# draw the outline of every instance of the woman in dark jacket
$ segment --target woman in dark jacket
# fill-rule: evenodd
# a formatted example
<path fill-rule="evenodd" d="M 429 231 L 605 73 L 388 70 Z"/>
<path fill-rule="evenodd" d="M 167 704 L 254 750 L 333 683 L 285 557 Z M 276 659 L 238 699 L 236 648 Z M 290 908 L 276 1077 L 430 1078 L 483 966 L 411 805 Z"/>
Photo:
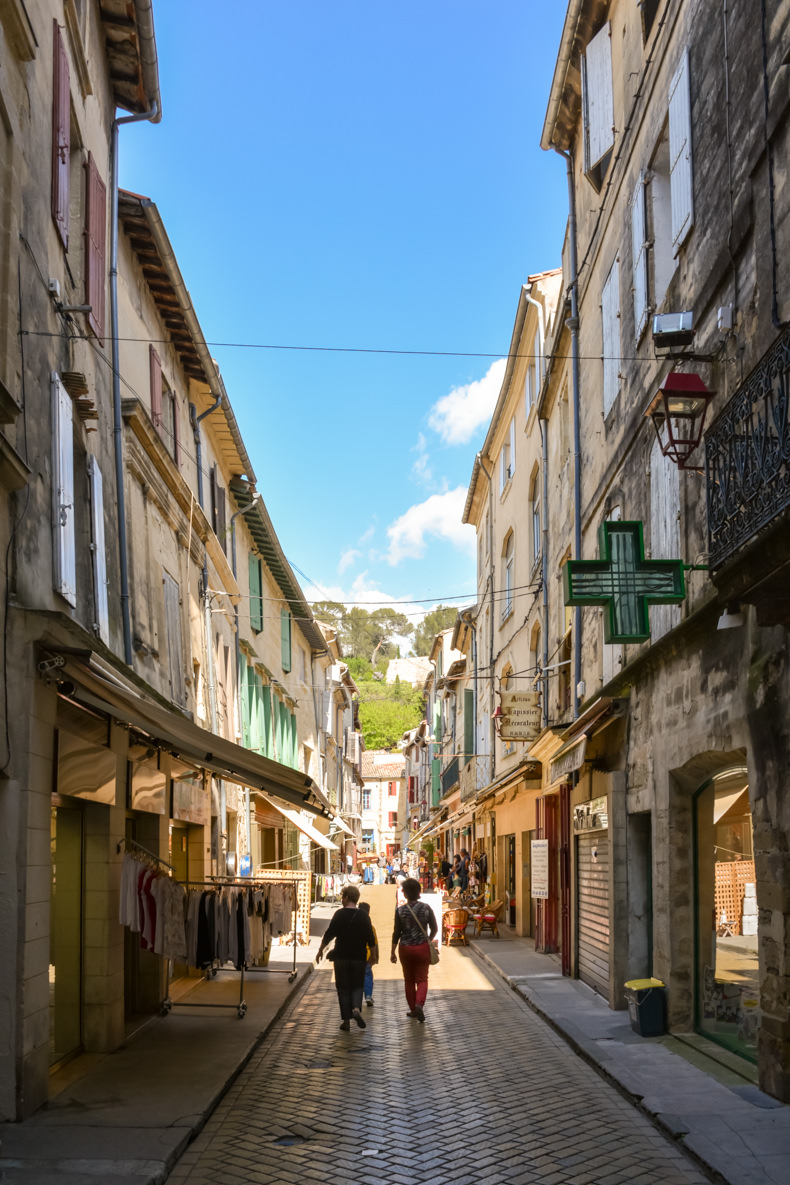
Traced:
<path fill-rule="evenodd" d="M 438 924 L 432 908 L 426 902 L 420 902 L 421 887 L 418 880 L 410 878 L 403 881 L 402 890 L 407 903 L 396 908 L 391 953 L 391 962 L 397 962 L 396 952 L 399 946 L 399 954 L 404 976 L 405 990 L 409 1011 L 407 1015 L 424 1024 L 424 1006 L 426 1001 L 430 960 L 429 940 L 433 940 L 438 930 Z"/>
<path fill-rule="evenodd" d="M 342 1031 L 349 1031 L 352 1017 L 360 1029 L 367 1026 L 361 1014 L 365 971 L 368 947 L 373 948 L 376 943 L 375 936 L 369 916 L 358 909 L 360 891 L 356 885 L 349 884 L 343 888 L 341 899 L 342 908 L 335 912 L 323 937 L 315 960 L 320 963 L 325 947 L 335 938 L 334 957 L 335 983 L 342 1020 L 340 1027 Z"/>

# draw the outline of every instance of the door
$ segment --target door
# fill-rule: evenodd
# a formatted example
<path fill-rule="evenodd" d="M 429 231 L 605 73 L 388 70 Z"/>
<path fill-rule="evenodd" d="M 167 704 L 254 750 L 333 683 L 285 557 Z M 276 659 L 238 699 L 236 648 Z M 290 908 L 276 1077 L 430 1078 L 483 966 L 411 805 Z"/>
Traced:
<path fill-rule="evenodd" d="M 506 916 L 509 925 L 515 927 L 516 921 L 516 841 L 515 834 L 510 834 L 505 837 L 505 884 Z"/>
<path fill-rule="evenodd" d="M 54 1065 L 79 1052 L 82 1045 L 82 923 L 83 901 L 83 813 L 80 808 L 53 802 L 51 814 L 51 890 L 50 913 L 49 1001 L 50 1021 L 50 1065 Z"/>
<path fill-rule="evenodd" d="M 571 788 L 570 784 L 565 784 L 560 787 L 559 796 L 559 856 L 560 902 L 561 954 L 562 975 L 570 975 L 571 971 L 571 815 L 570 800 Z"/>
<path fill-rule="evenodd" d="M 536 900 L 536 950 L 545 953 L 557 952 L 559 943 L 558 926 L 558 902 L 557 879 L 558 847 L 558 799 L 555 794 L 539 797 L 536 801 L 537 833 L 536 838 L 548 840 L 548 867 L 549 873 L 548 898 Z"/>
<path fill-rule="evenodd" d="M 578 970 L 579 978 L 607 998 L 609 994 L 609 960 L 610 938 L 609 905 L 609 848 L 607 831 L 597 831 L 592 833 L 578 836 L 577 856 L 578 878 Z"/>

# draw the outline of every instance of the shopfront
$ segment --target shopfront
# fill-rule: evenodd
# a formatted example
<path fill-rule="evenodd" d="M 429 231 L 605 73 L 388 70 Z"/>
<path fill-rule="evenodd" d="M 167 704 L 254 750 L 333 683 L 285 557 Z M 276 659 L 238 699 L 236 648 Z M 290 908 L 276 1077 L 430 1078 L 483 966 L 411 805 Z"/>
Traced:
<path fill-rule="evenodd" d="M 700 1033 L 740 1054 L 756 1061 L 760 1014 L 760 995 L 757 926 L 757 903 L 752 820 L 747 769 L 741 765 L 725 769 L 704 783 L 694 796 L 695 902 L 696 926 L 695 973 L 696 989 L 695 1026 Z"/>
<path fill-rule="evenodd" d="M 610 865 L 607 797 L 603 796 L 577 805 L 573 809 L 573 828 L 576 846 L 577 896 L 577 972 L 580 979 L 608 999 L 610 979 L 610 903 L 609 899 Z"/>

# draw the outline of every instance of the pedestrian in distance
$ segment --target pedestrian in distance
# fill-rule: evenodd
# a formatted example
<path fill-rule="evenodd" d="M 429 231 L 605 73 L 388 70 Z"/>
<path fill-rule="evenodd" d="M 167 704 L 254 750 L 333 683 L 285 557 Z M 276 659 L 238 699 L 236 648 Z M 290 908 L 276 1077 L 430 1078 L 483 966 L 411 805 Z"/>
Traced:
<path fill-rule="evenodd" d="M 424 1007 L 426 1002 L 430 961 L 430 944 L 438 933 L 438 924 L 432 908 L 426 903 L 420 901 L 421 887 L 418 880 L 408 877 L 401 886 L 406 903 L 396 907 L 391 952 L 391 962 L 396 963 L 399 956 L 403 971 L 406 998 L 409 1008 L 407 1015 L 424 1024 Z"/>
<path fill-rule="evenodd" d="M 373 989 L 374 983 L 373 970 L 373 966 L 379 962 L 379 947 L 375 927 L 372 927 L 376 941 L 373 947 L 367 946 L 367 957 L 364 981 L 364 994 L 365 1002 L 368 1007 L 372 1007 L 374 1003 L 373 998 Z M 358 909 L 369 917 L 370 915 L 370 904 L 364 901 L 359 903 Z"/>
<path fill-rule="evenodd" d="M 316 956 L 316 963 L 320 962 L 327 944 L 334 939 L 335 946 L 329 957 L 334 964 L 336 988 L 341 1016 L 341 1031 L 349 1031 L 351 1018 L 362 1030 L 367 1026 L 361 1013 L 368 948 L 376 946 L 376 938 L 369 916 L 358 909 L 360 891 L 356 885 L 350 884 L 343 887 L 341 898 L 341 908 L 335 912 L 323 937 Z"/>

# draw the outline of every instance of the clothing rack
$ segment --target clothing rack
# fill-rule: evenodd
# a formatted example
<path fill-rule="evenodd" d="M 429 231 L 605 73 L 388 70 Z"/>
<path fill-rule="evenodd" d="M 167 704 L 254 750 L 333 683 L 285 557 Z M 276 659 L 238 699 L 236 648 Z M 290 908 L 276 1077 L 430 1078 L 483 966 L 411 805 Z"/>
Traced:
<path fill-rule="evenodd" d="M 244 1018 L 249 1007 L 244 999 L 244 985 L 245 971 L 249 974 L 287 974 L 289 983 L 293 983 L 298 974 L 296 966 L 296 952 L 297 928 L 294 923 L 293 934 L 293 959 L 291 969 L 283 968 L 253 967 L 245 968 L 243 962 L 240 968 L 239 997 L 238 1002 L 233 1004 L 178 1001 L 173 1001 L 170 996 L 170 967 L 172 960 L 166 960 L 166 974 L 165 995 L 160 1008 L 161 1015 L 166 1016 L 174 1007 L 183 1008 L 200 1008 L 235 1009 L 239 1018 Z M 242 877 L 235 878 L 217 877 L 209 880 L 194 880 L 188 879 L 182 882 L 185 889 L 204 887 L 214 889 L 226 887 L 248 888 L 253 885 L 263 885 L 273 883 L 258 878 Z M 208 981 L 220 972 L 235 972 L 237 968 L 211 965 L 205 969 L 204 979 Z M 289 880 L 284 879 L 275 883 L 293 884 Z"/>
<path fill-rule="evenodd" d="M 117 853 L 120 854 L 123 848 L 131 849 L 135 852 L 143 855 L 151 861 L 166 868 L 171 872 L 175 872 L 175 868 L 162 858 L 149 850 L 131 838 L 126 837 L 122 837 L 118 842 L 116 846 Z"/>

